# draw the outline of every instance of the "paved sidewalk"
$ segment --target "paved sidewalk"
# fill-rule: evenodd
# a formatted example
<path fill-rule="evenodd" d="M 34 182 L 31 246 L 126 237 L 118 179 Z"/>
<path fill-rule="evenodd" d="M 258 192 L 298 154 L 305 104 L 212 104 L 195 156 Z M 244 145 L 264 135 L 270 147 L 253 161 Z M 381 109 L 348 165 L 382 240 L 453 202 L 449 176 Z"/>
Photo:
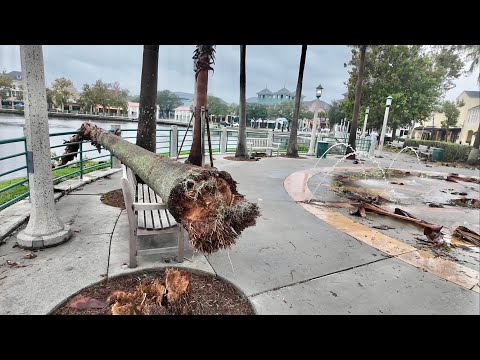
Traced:
<path fill-rule="evenodd" d="M 233 282 L 249 297 L 259 314 L 479 314 L 479 294 L 447 281 L 393 258 L 359 241 L 313 216 L 294 201 L 285 190 L 283 184 L 285 178 L 296 171 L 312 168 L 318 160 L 318 166 L 331 166 L 339 160 L 334 156 L 319 160 L 314 158 L 296 160 L 284 158 L 264 158 L 257 162 L 236 162 L 223 159 L 222 155 L 215 154 L 215 165 L 220 169 L 228 171 L 238 183 L 238 190 L 250 200 L 258 203 L 262 212 L 256 226 L 245 230 L 235 246 L 229 252 L 231 264 L 226 250 L 220 251 L 207 257 L 194 252 L 187 245 L 186 260 L 180 265 L 217 274 Z M 128 257 L 128 223 L 125 211 L 104 204 L 99 200 L 102 193 L 120 188 L 120 173 L 115 173 L 108 179 L 98 180 L 61 198 L 56 205 L 62 221 L 70 223 L 74 234 L 70 241 L 59 246 L 38 251 L 34 259 L 23 259 L 28 252 L 15 247 L 15 235 L 6 238 L 6 243 L 0 246 L 0 314 L 46 314 L 64 299 L 85 287 L 106 277 L 154 267 L 175 266 L 174 255 L 139 257 L 139 268 L 129 269 L 126 265 Z M 398 168 L 448 172 L 478 176 L 478 170 L 463 169 L 431 165 L 417 164 L 413 157 L 401 154 L 393 167 Z M 381 165 L 388 166 L 394 154 L 386 153 Z M 17 262 L 17 266 L 7 266 L 7 260 Z M 175 238 L 164 238 L 165 242 L 175 241 Z"/>

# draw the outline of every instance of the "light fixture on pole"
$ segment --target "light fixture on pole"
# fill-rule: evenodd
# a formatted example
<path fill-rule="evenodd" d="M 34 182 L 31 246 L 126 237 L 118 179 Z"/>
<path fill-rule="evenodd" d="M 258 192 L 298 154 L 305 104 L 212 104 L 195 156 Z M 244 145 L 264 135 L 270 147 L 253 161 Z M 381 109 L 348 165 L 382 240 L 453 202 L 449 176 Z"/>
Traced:
<path fill-rule="evenodd" d="M 311 156 L 315 155 L 315 148 L 316 138 L 317 128 L 317 124 L 318 112 L 319 108 L 318 105 L 315 109 L 314 117 L 312 127 L 310 143 L 309 149 L 307 153 L 307 155 Z M 321 96 L 324 89 L 323 88 L 321 84 L 320 85 L 316 87 L 316 96 L 318 100 Z"/>
<path fill-rule="evenodd" d="M 369 112 L 369 107 L 367 106 L 365 110 L 365 115 L 363 127 L 362 134 L 362 136 L 365 136 L 366 128 Z"/>
<path fill-rule="evenodd" d="M 383 124 L 382 131 L 380 139 L 380 141 L 378 149 L 378 155 L 380 155 L 383 149 L 384 140 L 385 136 L 389 111 L 392 101 L 393 98 L 390 96 L 388 96 L 386 100 L 386 107 L 385 111 Z"/>

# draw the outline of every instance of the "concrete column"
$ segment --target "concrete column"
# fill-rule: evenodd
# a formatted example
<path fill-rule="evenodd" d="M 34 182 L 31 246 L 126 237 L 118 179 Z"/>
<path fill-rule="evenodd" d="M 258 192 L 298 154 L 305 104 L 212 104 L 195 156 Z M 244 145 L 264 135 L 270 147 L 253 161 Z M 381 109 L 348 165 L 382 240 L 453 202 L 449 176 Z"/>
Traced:
<path fill-rule="evenodd" d="M 69 227 L 62 224 L 56 213 L 53 190 L 53 185 L 50 155 L 50 149 L 47 106 L 44 73 L 42 45 L 20 45 L 21 65 L 23 78 L 25 103 L 24 111 L 25 121 L 25 133 L 27 144 L 27 162 L 29 166 L 28 172 L 30 188 L 31 212 L 27 228 L 17 235 L 18 244 L 22 247 L 29 248 L 39 248 L 56 245 L 68 240 L 71 236 L 71 231 Z"/>
<path fill-rule="evenodd" d="M 121 166 L 121 162 L 117 157 L 113 156 L 112 157 L 112 168 L 120 168 Z M 111 125 L 111 130 L 116 131 L 117 129 L 121 129 L 121 126 L 119 125 Z"/>
<path fill-rule="evenodd" d="M 372 158 L 374 157 L 375 153 L 375 149 L 377 145 L 377 140 L 375 136 L 371 141 L 371 143 L 369 151 L 369 157 Z"/>
<path fill-rule="evenodd" d="M 178 154 L 178 127 L 175 125 L 173 125 L 172 128 L 171 136 L 170 153 L 170 157 L 172 157 L 177 158 Z"/>
<path fill-rule="evenodd" d="M 226 153 L 227 151 L 227 128 L 225 127 L 222 128 L 221 139 L 221 153 Z"/>

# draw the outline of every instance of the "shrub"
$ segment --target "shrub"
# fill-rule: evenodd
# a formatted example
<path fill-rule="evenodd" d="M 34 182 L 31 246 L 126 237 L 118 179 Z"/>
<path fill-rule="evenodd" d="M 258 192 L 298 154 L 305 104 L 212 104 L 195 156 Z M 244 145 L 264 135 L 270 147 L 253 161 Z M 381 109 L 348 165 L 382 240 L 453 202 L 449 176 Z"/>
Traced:
<path fill-rule="evenodd" d="M 437 141 L 425 140 L 407 139 L 405 142 L 405 146 L 419 147 L 417 146 L 422 145 L 431 147 L 435 147 L 444 149 L 444 155 L 443 160 L 449 162 L 456 162 L 454 161 L 466 162 L 471 149 L 471 147 L 467 145 L 463 145 L 452 143 Z"/>

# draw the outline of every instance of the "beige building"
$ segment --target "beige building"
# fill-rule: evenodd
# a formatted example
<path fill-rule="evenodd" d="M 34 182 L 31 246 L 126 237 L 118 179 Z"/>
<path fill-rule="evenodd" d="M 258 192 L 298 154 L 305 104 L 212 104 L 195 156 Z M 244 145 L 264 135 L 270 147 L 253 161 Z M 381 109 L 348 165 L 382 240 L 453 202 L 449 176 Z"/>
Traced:
<path fill-rule="evenodd" d="M 419 139 L 443 141 L 452 141 L 461 144 L 473 144 L 472 137 L 478 128 L 480 99 L 480 91 L 463 91 L 456 99 L 457 104 L 463 101 L 464 105 L 458 108 L 460 113 L 455 127 L 449 128 L 448 132 L 442 127 L 442 122 L 446 120 L 445 115 L 437 112 L 433 113 L 429 119 L 424 121 L 423 125 L 417 122 L 415 124 L 414 130 L 412 134 L 412 138 Z"/>
<path fill-rule="evenodd" d="M 473 145 L 475 138 L 474 133 L 478 131 L 479 126 L 480 116 L 480 105 L 471 108 L 468 112 L 468 116 L 466 121 L 463 125 L 461 135 L 460 133 L 460 138 L 459 142 L 463 144 Z"/>
<path fill-rule="evenodd" d="M 472 137 L 474 133 L 478 130 L 478 126 L 480 119 L 479 113 L 480 101 L 480 91 L 463 91 L 456 100 L 461 101 L 462 99 L 465 105 L 459 108 L 460 111 L 459 122 L 462 128 L 457 143 L 473 145 Z"/>

